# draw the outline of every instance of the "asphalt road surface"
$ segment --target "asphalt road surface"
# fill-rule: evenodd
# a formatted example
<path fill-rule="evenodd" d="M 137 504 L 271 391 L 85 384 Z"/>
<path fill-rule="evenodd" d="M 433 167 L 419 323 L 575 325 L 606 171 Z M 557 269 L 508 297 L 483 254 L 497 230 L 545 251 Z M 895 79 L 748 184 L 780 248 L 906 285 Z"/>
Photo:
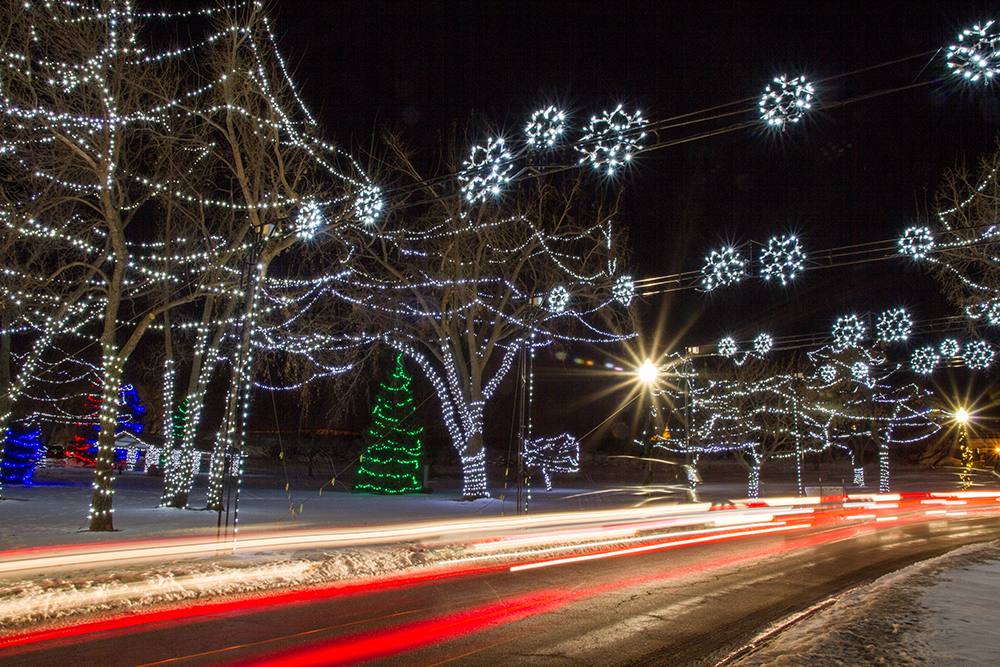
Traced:
<path fill-rule="evenodd" d="M 773 624 L 896 569 L 969 543 L 1000 539 L 1000 514 L 991 513 L 962 517 L 905 519 L 893 522 L 832 522 L 825 525 L 514 571 L 507 567 L 320 595 L 284 595 L 274 599 L 246 600 L 192 617 L 151 614 L 138 624 L 97 626 L 64 637 L 0 648 L 0 665 L 178 665 L 335 665 L 340 664 L 417 665 L 719 665 Z"/>

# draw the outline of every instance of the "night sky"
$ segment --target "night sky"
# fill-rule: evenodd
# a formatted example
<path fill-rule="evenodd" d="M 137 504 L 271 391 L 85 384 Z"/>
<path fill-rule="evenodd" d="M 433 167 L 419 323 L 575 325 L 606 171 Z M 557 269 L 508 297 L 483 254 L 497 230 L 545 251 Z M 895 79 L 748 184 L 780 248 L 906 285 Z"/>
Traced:
<path fill-rule="evenodd" d="M 688 138 L 751 119 L 763 87 L 776 75 L 804 75 L 817 86 L 816 111 L 780 135 L 753 126 L 642 154 L 621 181 L 626 187 L 621 223 L 629 229 L 636 278 L 699 270 L 709 251 L 726 243 L 765 242 L 774 234 L 797 233 L 808 255 L 835 247 L 896 238 L 919 217 L 932 211 L 934 193 L 944 172 L 966 161 L 970 166 L 995 147 L 1000 121 L 997 87 L 975 90 L 956 87 L 947 77 L 941 52 L 962 30 L 1000 15 L 981 2 L 843 2 L 839 3 L 547 1 L 525 2 L 439 2 L 342 0 L 279 3 L 276 8 L 282 51 L 292 64 L 307 103 L 322 116 L 327 137 L 361 154 L 385 128 L 397 131 L 431 164 L 440 157 L 436 148 L 453 123 L 489 126 L 514 137 L 534 110 L 553 103 L 569 111 L 575 127 L 620 102 L 655 121 L 745 100 L 742 114 L 672 132 L 669 138 Z M 900 259 L 853 267 L 814 269 L 787 289 L 753 280 L 716 296 L 690 291 L 646 298 L 644 307 L 651 323 L 666 308 L 667 339 L 690 327 L 678 345 L 705 344 L 731 333 L 748 340 L 762 330 L 777 336 L 828 332 L 837 316 L 852 311 L 880 311 L 900 305 L 909 307 L 918 322 L 954 312 L 940 298 L 932 281 Z"/>

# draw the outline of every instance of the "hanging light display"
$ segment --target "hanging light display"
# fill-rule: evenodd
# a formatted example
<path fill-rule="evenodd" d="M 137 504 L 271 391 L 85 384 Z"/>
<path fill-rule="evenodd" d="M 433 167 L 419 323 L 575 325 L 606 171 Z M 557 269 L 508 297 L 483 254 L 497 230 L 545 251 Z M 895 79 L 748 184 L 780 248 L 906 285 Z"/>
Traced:
<path fill-rule="evenodd" d="M 626 307 L 630 305 L 635 293 L 635 287 L 634 282 L 631 276 L 621 275 L 616 280 L 612 290 L 612 298 Z"/>
<path fill-rule="evenodd" d="M 991 83 L 1000 69 L 1000 35 L 993 28 L 993 21 L 989 21 L 981 26 L 977 24 L 959 34 L 958 43 L 948 47 L 947 66 L 957 77 L 970 83 Z"/>
<path fill-rule="evenodd" d="M 555 148 L 562 139 L 566 130 L 566 114 L 552 105 L 533 113 L 525 131 L 527 147 L 532 150 L 539 150 Z"/>
<path fill-rule="evenodd" d="M 646 136 L 644 128 L 648 123 L 637 110 L 633 115 L 625 111 L 623 105 L 618 105 L 613 111 L 592 117 L 581 140 L 576 145 L 577 150 L 582 154 L 579 160 L 580 164 L 588 163 L 596 169 L 603 170 L 608 176 L 613 175 L 632 160 L 633 156 L 641 149 Z"/>
<path fill-rule="evenodd" d="M 853 314 L 839 317 L 833 328 L 834 347 L 839 350 L 845 350 L 857 347 L 863 342 L 867 334 L 867 328 L 857 315 Z"/>
<path fill-rule="evenodd" d="M 878 335 L 880 341 L 887 344 L 906 341 L 911 334 L 913 323 L 908 313 L 903 308 L 897 308 L 883 313 L 879 316 L 876 327 Z"/>
<path fill-rule="evenodd" d="M 472 149 L 470 156 L 463 164 L 463 168 L 459 175 L 459 180 L 462 184 L 461 191 L 465 200 L 471 204 L 480 203 L 489 197 L 499 195 L 503 188 L 510 180 L 513 167 L 512 154 L 507 150 L 503 138 L 489 139 L 485 146 L 477 146 Z"/>
<path fill-rule="evenodd" d="M 925 346 L 915 351 L 912 357 L 911 364 L 913 371 L 922 375 L 927 375 L 933 373 L 940 361 L 940 356 L 935 348 L 930 346 Z"/>
<path fill-rule="evenodd" d="M 767 248 L 761 253 L 761 274 L 764 279 L 769 281 L 773 279 L 785 285 L 796 277 L 804 269 L 805 255 L 796 237 L 790 235 L 782 237 L 774 237 L 769 240 Z"/>
<path fill-rule="evenodd" d="M 706 260 L 701 272 L 702 276 L 701 283 L 705 291 L 711 291 L 719 287 L 731 285 L 739 282 L 747 273 L 747 262 L 734 247 L 727 247 L 721 250 L 713 250 Z"/>
<path fill-rule="evenodd" d="M 770 126 L 782 129 L 789 123 L 797 123 L 811 107 L 812 98 L 815 94 L 815 90 L 812 84 L 807 82 L 805 77 L 796 77 L 789 80 L 786 74 L 775 78 L 772 83 L 767 85 L 759 103 L 759 110 L 763 121 Z"/>
<path fill-rule="evenodd" d="M 970 343 L 966 345 L 963 359 L 966 366 L 974 370 L 985 370 L 991 366 L 995 355 L 995 351 L 993 347 L 986 342 L 979 340 Z"/>
<path fill-rule="evenodd" d="M 912 226 L 905 230 L 904 234 L 900 237 L 898 242 L 900 254 L 906 255 L 918 260 L 926 259 L 934 248 L 934 239 L 931 231 L 928 227 L 922 226 Z"/>

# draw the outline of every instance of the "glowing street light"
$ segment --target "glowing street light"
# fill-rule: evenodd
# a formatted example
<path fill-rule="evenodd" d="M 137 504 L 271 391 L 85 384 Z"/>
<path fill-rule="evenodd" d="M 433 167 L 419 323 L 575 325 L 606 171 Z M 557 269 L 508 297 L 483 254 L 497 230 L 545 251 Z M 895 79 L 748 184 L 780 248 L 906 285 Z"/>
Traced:
<path fill-rule="evenodd" d="M 956 421 L 961 424 L 966 424 L 969 420 L 970 416 L 965 408 L 961 408 L 955 413 L 954 417 Z"/>
<path fill-rule="evenodd" d="M 656 380 L 658 373 L 657 367 L 647 358 L 638 371 L 639 379 L 644 383 L 650 384 Z"/>

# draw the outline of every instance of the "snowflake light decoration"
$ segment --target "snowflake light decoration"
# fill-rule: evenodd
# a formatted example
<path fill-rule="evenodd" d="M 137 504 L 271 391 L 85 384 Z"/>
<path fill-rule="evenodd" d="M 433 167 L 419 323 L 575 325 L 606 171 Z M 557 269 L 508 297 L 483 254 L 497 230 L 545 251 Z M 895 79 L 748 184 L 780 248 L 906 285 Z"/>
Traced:
<path fill-rule="evenodd" d="M 912 226 L 906 230 L 899 240 L 899 253 L 910 256 L 917 260 L 926 259 L 934 247 L 934 242 L 932 233 L 930 229 L 926 227 Z"/>
<path fill-rule="evenodd" d="M 845 350 L 859 346 L 864 339 L 867 333 L 865 325 L 857 316 L 852 314 L 847 316 L 842 316 L 838 319 L 833 328 L 834 345 L 837 350 Z"/>
<path fill-rule="evenodd" d="M 734 247 L 728 247 L 721 250 L 713 250 L 707 259 L 702 271 L 702 286 L 707 291 L 711 291 L 720 286 L 725 286 L 739 282 L 746 274 L 746 261 Z"/>
<path fill-rule="evenodd" d="M 984 341 L 974 341 L 966 346 L 964 357 L 964 361 L 966 366 L 974 370 L 986 370 L 992 363 L 995 355 L 995 351 L 989 344 Z"/>
<path fill-rule="evenodd" d="M 718 346 L 718 351 L 722 356 L 729 357 L 733 357 L 738 351 L 738 347 L 735 341 L 732 337 L 726 337 L 719 341 Z"/>
<path fill-rule="evenodd" d="M 754 339 L 754 350 L 757 356 L 764 356 L 773 348 L 774 342 L 772 336 L 766 333 L 761 333 Z"/>
<path fill-rule="evenodd" d="M 984 309 L 984 313 L 988 322 L 992 325 L 996 326 L 1000 326 L 1000 300 L 994 300 L 987 304 Z"/>
<path fill-rule="evenodd" d="M 502 138 L 489 140 L 486 146 L 477 146 L 473 148 L 468 159 L 464 162 L 459 178 L 462 183 L 461 192 L 468 203 L 474 204 L 484 200 L 491 195 L 499 195 L 503 186 L 510 181 L 510 173 L 512 169 L 512 157 Z"/>
<path fill-rule="evenodd" d="M 619 168 L 628 163 L 636 152 L 641 149 L 646 133 L 641 129 L 648 123 L 638 111 L 633 115 L 627 114 L 622 105 L 618 105 L 614 111 L 603 113 L 601 117 L 594 116 L 587 127 L 586 132 L 577 146 L 577 150 L 582 154 L 578 164 L 590 163 L 595 169 L 606 168 L 607 175 L 613 175 Z"/>
<path fill-rule="evenodd" d="M 958 37 L 959 43 L 948 47 L 947 67 L 958 76 L 971 83 L 981 82 L 988 85 L 1000 71 L 1000 51 L 998 45 L 1000 34 L 990 31 L 994 21 L 990 21 L 981 26 L 975 25 L 970 29 L 964 30 Z"/>
<path fill-rule="evenodd" d="M 569 301 L 570 295 L 568 291 L 565 287 L 558 285 L 549 292 L 547 299 L 549 310 L 555 313 L 561 313 L 565 311 Z"/>
<path fill-rule="evenodd" d="M 324 225 L 324 219 L 322 211 L 318 203 L 314 201 L 309 201 L 302 205 L 295 220 L 295 227 L 298 237 L 304 240 L 310 240 L 314 238 L 316 233 Z"/>
<path fill-rule="evenodd" d="M 927 375 L 933 372 L 940 361 L 940 356 L 934 347 L 926 346 L 915 351 L 912 358 L 911 363 L 913 369 L 917 374 Z"/>
<path fill-rule="evenodd" d="M 617 278 L 612 290 L 612 295 L 615 300 L 627 307 L 629 306 L 634 295 L 635 291 L 634 281 L 630 276 L 622 275 Z"/>
<path fill-rule="evenodd" d="M 826 364 L 819 369 L 819 374 L 822 380 L 827 383 L 832 383 L 836 379 L 837 373 L 835 366 L 831 364 Z"/>
<path fill-rule="evenodd" d="M 553 106 L 549 106 L 545 109 L 539 110 L 533 113 L 525 131 L 527 138 L 527 146 L 533 150 L 549 149 L 554 147 L 565 133 L 566 127 L 566 117 L 564 112 Z"/>
<path fill-rule="evenodd" d="M 951 339 L 945 339 L 941 344 L 939 349 L 943 358 L 951 358 L 957 355 L 960 351 L 961 347 L 958 341 Z"/>
<path fill-rule="evenodd" d="M 870 371 L 869 365 L 861 361 L 857 361 L 851 365 L 851 372 L 853 378 L 859 381 L 863 382 L 868 379 Z"/>
<path fill-rule="evenodd" d="M 364 185 L 360 190 L 354 201 L 353 206 L 354 213 L 361 222 L 366 225 L 373 225 L 380 216 L 384 205 L 380 188 L 373 185 Z"/>
<path fill-rule="evenodd" d="M 877 329 L 879 340 L 885 343 L 901 342 L 907 340 L 912 331 L 912 320 L 906 311 L 902 307 L 881 313 L 877 323 Z"/>
<path fill-rule="evenodd" d="M 759 107 L 762 119 L 767 125 L 783 129 L 787 123 L 796 123 L 811 107 L 811 101 L 815 93 L 814 87 L 806 81 L 804 77 L 799 77 L 789 80 L 785 74 L 774 79 L 772 84 L 767 85 L 759 103 Z"/>
<path fill-rule="evenodd" d="M 805 256 L 796 237 L 790 235 L 782 237 L 774 237 L 770 239 L 767 249 L 761 253 L 761 274 L 765 280 L 778 279 L 783 286 L 796 277 L 804 268 Z"/>

